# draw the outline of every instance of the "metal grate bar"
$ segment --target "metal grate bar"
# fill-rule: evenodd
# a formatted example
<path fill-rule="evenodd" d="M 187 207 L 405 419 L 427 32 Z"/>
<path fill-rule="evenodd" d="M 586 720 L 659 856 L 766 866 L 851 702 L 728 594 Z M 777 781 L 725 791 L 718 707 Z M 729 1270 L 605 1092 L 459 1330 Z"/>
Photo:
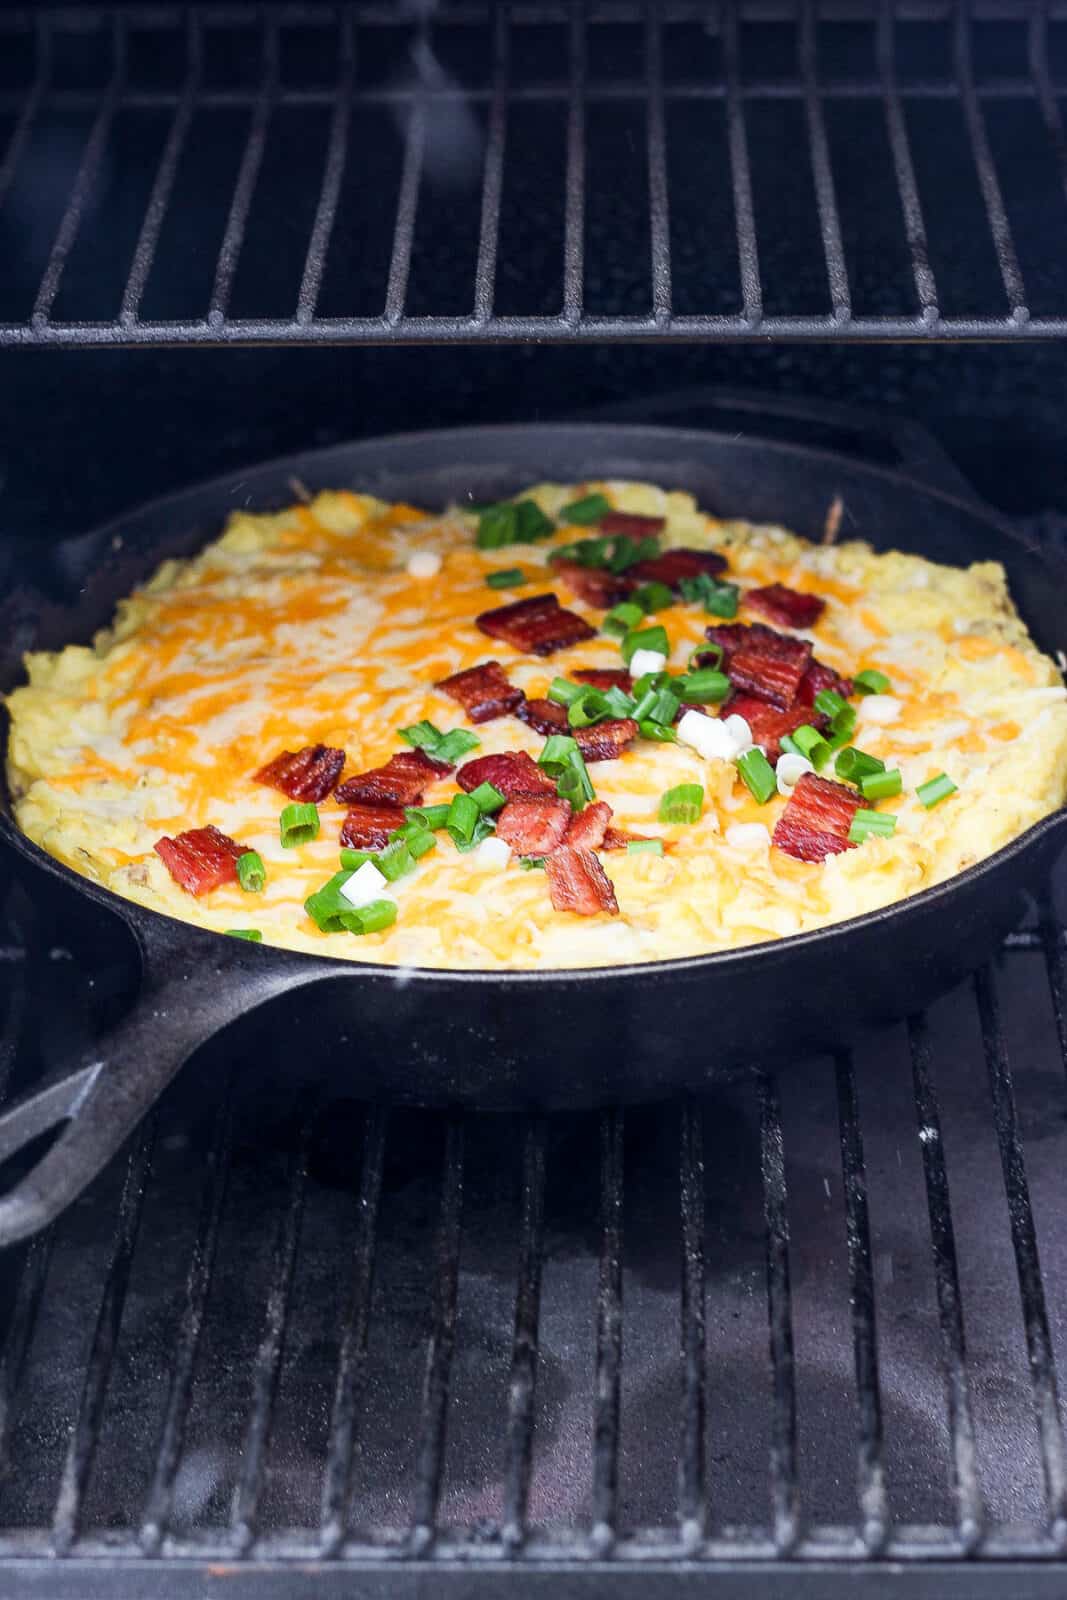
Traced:
<path fill-rule="evenodd" d="M 448 1121 L 445 1144 L 440 1220 L 436 1245 L 432 1329 L 427 1351 L 417 1463 L 411 1547 L 415 1554 L 426 1554 L 434 1541 L 447 1438 L 447 1419 L 451 1363 L 455 1341 L 463 1195 L 463 1123 L 457 1116 Z"/>
<path fill-rule="evenodd" d="M 493 89 L 489 117 L 484 169 L 478 254 L 475 272 L 474 316 L 479 323 L 486 323 L 491 315 L 494 301 L 507 123 L 509 36 L 509 12 L 504 0 L 500 0 L 495 13 L 493 47 Z"/>
<path fill-rule="evenodd" d="M 757 324 L 762 316 L 762 289 L 750 164 L 741 85 L 739 23 L 736 0 L 722 0 L 723 8 L 722 24 L 727 104 L 727 130 L 744 316 L 751 325 Z"/>
<path fill-rule="evenodd" d="M 78 1533 L 81 1510 L 99 1440 L 104 1404 L 125 1303 L 132 1260 L 137 1240 L 157 1121 L 154 1114 L 144 1123 L 135 1138 L 129 1157 L 119 1206 L 115 1246 L 105 1282 L 92 1341 L 77 1416 L 65 1460 L 53 1522 L 53 1545 L 57 1555 L 69 1551 Z"/>
<path fill-rule="evenodd" d="M 597 1305 L 592 1497 L 593 1507 L 592 1540 L 601 1555 L 610 1550 L 617 1532 L 621 1365 L 622 1357 L 622 1241 L 623 1151 L 623 1112 L 615 1110 L 603 1114 L 600 1127 L 601 1165 L 601 1245 Z"/>
<path fill-rule="evenodd" d="M 321 1521 L 323 1554 L 336 1555 L 343 1541 L 347 1520 L 356 1425 L 365 1385 L 367 1348 L 388 1115 L 383 1108 L 371 1108 L 365 1133 L 356 1232 L 333 1402 L 322 1498 Z"/>
<path fill-rule="evenodd" d="M 924 320 L 930 323 L 938 317 L 938 301 L 936 283 L 930 264 L 928 241 L 911 151 L 907 125 L 897 86 L 896 75 L 895 25 L 893 0 L 881 0 L 878 23 L 877 50 L 886 110 L 887 128 L 918 301 Z"/>
<path fill-rule="evenodd" d="M 8 1454 L 9 1432 L 16 1408 L 16 1400 L 24 1364 L 36 1323 L 38 1309 L 45 1283 L 54 1235 L 51 1228 L 31 1241 L 26 1250 L 19 1276 L 15 1299 L 0 1361 L 0 1483 L 9 1471 Z"/>
<path fill-rule="evenodd" d="M 346 167 L 356 62 L 351 15 L 342 7 L 339 19 L 339 75 L 336 88 L 321 189 L 298 296 L 296 319 L 300 325 L 312 322 L 317 304 L 335 222 L 342 184 Z"/>
<path fill-rule="evenodd" d="M 1061 1545 L 1067 1538 L 1067 1483 L 1056 1374 L 1034 1220 L 1017 1117 L 1013 1081 L 1002 1030 L 992 971 L 985 967 L 974 979 L 990 1086 L 1017 1269 L 1045 1487 L 1052 1537 Z"/>
<path fill-rule="evenodd" d="M 209 308 L 208 323 L 213 326 L 219 326 L 225 318 L 253 198 L 264 154 L 269 126 L 277 92 L 279 68 L 278 51 L 278 22 L 269 11 L 264 25 L 262 76 L 252 115 L 217 264 Z"/>
<path fill-rule="evenodd" d="M 851 1057 L 844 1053 L 835 1059 L 844 1189 L 855 1368 L 859 1410 L 858 1482 L 861 1517 L 861 1536 L 870 1553 L 878 1553 L 884 1545 L 888 1534 L 888 1515 L 883 1462 L 883 1430 L 865 1164 Z"/>
<path fill-rule="evenodd" d="M 970 0 L 956 0 L 956 24 L 954 32 L 955 63 L 962 105 L 973 157 L 1004 287 L 1013 319 L 1024 322 L 1029 315 L 1023 280 L 979 101 L 975 88 L 971 49 Z"/>
<path fill-rule="evenodd" d="M 1040 908 L 1040 940 L 1045 954 L 1055 1021 L 1061 1054 L 1065 1069 L 1067 1069 L 1067 962 L 1065 958 L 1067 943 L 1064 930 L 1058 925 L 1050 897 L 1046 896 Z"/>
<path fill-rule="evenodd" d="M 1041 4 L 1031 17 L 1029 36 L 1029 60 L 1039 105 L 1049 138 L 1054 150 L 1065 192 L 1067 195 L 1067 144 L 1059 102 L 1051 81 L 1048 58 L 1048 31 L 1049 21 L 1047 0 L 1041 0 Z"/>
<path fill-rule="evenodd" d="M 313 1113 L 309 1104 L 302 1112 L 296 1145 L 290 1162 L 287 1199 L 277 1230 L 263 1330 L 253 1369 L 252 1399 L 243 1443 L 241 1473 L 236 1487 L 231 1523 L 232 1544 L 238 1553 L 247 1552 L 254 1542 L 289 1307 L 290 1295 L 302 1220 Z"/>
<path fill-rule="evenodd" d="M 106 148 L 126 72 L 126 33 L 123 21 L 116 18 L 113 34 L 113 68 L 111 78 L 91 130 L 66 210 L 63 216 L 34 304 L 32 322 L 39 326 L 46 323 L 59 289 L 65 265 L 78 234 L 85 208 L 93 187 L 102 157 Z"/>
<path fill-rule="evenodd" d="M 799 1496 L 797 1462 L 797 1416 L 789 1254 L 789 1234 L 781 1109 L 776 1085 L 772 1079 L 760 1078 L 761 1165 L 766 1233 L 766 1262 L 769 1334 L 772 1375 L 771 1494 L 775 1548 L 784 1555 L 794 1549 L 799 1535 Z"/>
<path fill-rule="evenodd" d="M 584 297 L 586 32 L 585 0 L 573 0 L 569 38 L 570 82 L 566 145 L 563 322 L 568 329 L 576 328 L 582 316 Z"/>
<path fill-rule="evenodd" d="M 679 1481 L 681 1534 L 686 1547 L 696 1548 L 706 1532 L 705 1417 L 706 1413 L 705 1226 L 705 1193 L 702 1115 L 699 1106 L 690 1100 L 683 1107 L 681 1118 L 681 1209 L 682 1245 L 681 1310 L 682 1395 L 683 1403 Z"/>
<path fill-rule="evenodd" d="M 228 1076 L 215 1124 L 195 1241 L 185 1285 L 185 1300 L 177 1338 L 165 1413 L 152 1481 L 139 1534 L 140 1548 L 147 1554 L 159 1553 L 170 1519 L 176 1475 L 181 1457 L 198 1348 L 210 1289 L 222 1215 L 231 1167 L 234 1110 L 232 1076 Z"/>
<path fill-rule="evenodd" d="M 510 1549 L 517 1549 L 525 1539 L 534 1431 L 534 1409 L 538 1356 L 538 1337 L 543 1249 L 545 1166 L 545 1126 L 539 1119 L 529 1124 L 524 1143 L 521 1236 L 509 1394 L 504 1477 L 503 1540 Z"/>
<path fill-rule="evenodd" d="M 952 1484 L 961 1543 L 967 1552 L 973 1550 L 981 1539 L 984 1517 L 977 1475 L 974 1424 L 971 1410 L 958 1265 L 938 1102 L 932 1080 L 926 1016 L 909 1018 L 908 1028 L 919 1139 L 923 1164 L 933 1250 L 952 1462 Z"/>
<path fill-rule="evenodd" d="M 662 26 L 658 0 L 648 0 L 646 23 L 647 100 L 647 146 L 650 213 L 651 275 L 653 314 L 658 322 L 666 323 L 670 315 L 672 303 L 669 203 L 666 139 L 663 91 Z"/>
<path fill-rule="evenodd" d="M 123 295 L 119 316 L 120 323 L 129 326 L 136 318 L 155 257 L 162 227 L 171 198 L 180 160 L 197 108 L 197 98 L 202 70 L 202 37 L 196 13 L 190 13 L 188 27 L 189 73 L 162 154 Z"/>
<path fill-rule="evenodd" d="M 424 153 L 426 125 L 424 104 L 421 100 L 410 109 L 403 165 L 394 224 L 393 242 L 383 319 L 388 326 L 395 327 L 403 316 L 409 280 L 417 209 Z"/>
<path fill-rule="evenodd" d="M 813 175 L 824 255 L 834 317 L 840 322 L 846 322 L 851 315 L 851 302 L 831 160 L 818 86 L 818 61 L 816 23 L 813 0 L 802 0 L 800 36 L 800 60 Z"/>
<path fill-rule="evenodd" d="M 22 103 L 15 126 L 9 138 L 0 169 L 0 207 L 2 205 L 18 166 L 22 153 L 35 121 L 43 98 L 50 84 L 52 65 L 51 33 L 44 23 L 44 18 L 37 17 L 35 47 L 37 68 L 33 81 Z"/>

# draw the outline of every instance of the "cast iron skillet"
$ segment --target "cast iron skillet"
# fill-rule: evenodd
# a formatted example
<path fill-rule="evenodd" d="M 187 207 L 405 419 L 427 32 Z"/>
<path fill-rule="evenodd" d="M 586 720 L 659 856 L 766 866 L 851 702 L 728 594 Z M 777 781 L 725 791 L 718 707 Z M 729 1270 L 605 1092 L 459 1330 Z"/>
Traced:
<path fill-rule="evenodd" d="M 1025 893 L 1044 880 L 1067 837 L 1067 811 L 1060 810 L 973 870 L 887 909 L 820 931 L 752 948 L 649 965 L 566 972 L 411 972 L 290 953 L 209 933 L 119 899 L 57 863 L 16 831 L 5 794 L 0 832 L 23 863 L 118 914 L 135 935 L 143 961 L 143 988 L 131 1015 L 67 1074 L 48 1083 L 0 1117 L 0 1161 L 61 1121 L 69 1124 L 35 1168 L 0 1203 L 0 1244 L 29 1235 L 57 1214 L 102 1167 L 195 1047 L 265 1001 L 277 1007 L 271 1029 L 296 1028 L 306 1054 L 309 1035 L 358 1095 L 425 1103 L 551 1107 L 651 1099 L 682 1088 L 694 1089 L 767 1058 L 779 1060 L 842 1044 L 862 1028 L 915 1011 L 985 959 L 1022 912 Z M 756 438 L 638 426 L 553 425 L 486 428 L 369 440 L 267 464 L 143 507 L 89 538 L 79 556 L 93 575 L 73 604 L 45 606 L 23 595 L 11 604 L 0 688 L 20 681 L 20 649 L 86 641 L 111 615 L 114 603 L 166 556 L 188 556 L 214 536 L 234 506 L 268 509 L 292 501 L 294 478 L 311 488 L 351 486 L 433 507 L 458 499 L 498 499 L 542 478 L 633 477 L 690 490 L 712 511 L 783 523 L 818 538 L 832 497 L 845 501 L 844 531 L 952 563 L 992 557 L 1005 563 L 1019 608 L 1046 652 L 1064 646 L 1063 573 L 982 509 L 895 473 L 809 449 Z"/>

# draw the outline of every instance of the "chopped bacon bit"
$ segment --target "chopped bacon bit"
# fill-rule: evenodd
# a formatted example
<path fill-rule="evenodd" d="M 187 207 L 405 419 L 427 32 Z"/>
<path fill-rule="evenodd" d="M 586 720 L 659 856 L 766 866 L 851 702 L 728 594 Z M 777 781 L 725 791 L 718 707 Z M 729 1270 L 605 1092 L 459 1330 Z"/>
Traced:
<path fill-rule="evenodd" d="M 723 667 L 737 688 L 747 691 L 784 709 L 791 707 L 811 659 L 812 647 L 809 641 L 786 636 L 762 625 L 729 624 L 708 626 L 706 636 L 724 650 Z"/>
<path fill-rule="evenodd" d="M 403 810 L 396 806 L 367 804 L 355 806 L 348 811 L 341 831 L 340 844 L 345 847 L 374 850 L 386 846 L 392 832 L 403 825 L 405 820 Z"/>
<path fill-rule="evenodd" d="M 185 831 L 172 838 L 164 835 L 153 847 L 178 885 L 196 898 L 224 884 L 237 881 L 236 861 L 251 848 L 240 844 L 211 825 L 202 828 Z"/>
<path fill-rule="evenodd" d="M 547 856 L 545 864 L 552 904 L 557 911 L 568 911 L 583 916 L 595 915 L 602 911 L 616 916 L 619 910 L 613 886 L 595 854 L 590 850 L 563 845 Z"/>
<path fill-rule="evenodd" d="M 640 539 L 659 535 L 666 525 L 666 517 L 643 515 L 614 510 L 609 512 L 600 520 L 599 529 L 603 535 Z"/>
<path fill-rule="evenodd" d="M 598 609 L 608 609 L 622 601 L 633 591 L 635 584 L 625 575 L 612 573 L 604 569 L 587 567 L 580 563 L 562 558 L 549 557 L 556 572 L 579 599 Z"/>
<path fill-rule="evenodd" d="M 546 736 L 559 732 L 569 732 L 566 707 L 544 698 L 527 699 L 517 710 L 516 715 L 525 723 L 536 731 Z"/>
<path fill-rule="evenodd" d="M 849 698 L 854 692 L 852 681 L 842 677 L 831 668 L 813 658 L 799 685 L 797 693 L 797 705 L 812 706 L 818 693 L 828 688 L 843 698 Z"/>
<path fill-rule="evenodd" d="M 723 715 L 737 714 L 743 717 L 751 729 L 753 742 L 763 747 L 768 760 L 774 765 L 781 753 L 780 741 L 783 735 L 794 733 L 802 725 L 812 725 L 820 731 L 826 726 L 826 719 L 806 706 L 796 705 L 783 711 L 752 695 L 740 694 L 733 697 L 723 711 Z"/>
<path fill-rule="evenodd" d="M 542 594 L 482 613 L 476 619 L 476 626 L 487 635 L 503 639 L 518 650 L 541 656 L 550 654 L 557 650 L 595 637 L 595 630 L 578 614 L 560 607 L 555 594 Z"/>
<path fill-rule="evenodd" d="M 609 826 L 606 830 L 601 846 L 604 851 L 624 850 L 632 842 L 645 842 L 650 837 L 633 834 Z"/>
<path fill-rule="evenodd" d="M 254 774 L 254 781 L 271 787 L 285 794 L 294 801 L 319 803 L 332 792 L 345 765 L 345 754 L 343 750 L 317 744 L 302 748 L 299 752 L 284 752 Z"/>
<path fill-rule="evenodd" d="M 692 578 L 704 574 L 715 577 L 727 569 L 727 560 L 716 552 L 685 548 L 675 548 L 663 552 L 657 557 L 640 561 L 627 569 L 627 575 L 645 582 L 658 581 L 677 591 L 683 578 Z"/>
<path fill-rule="evenodd" d="M 496 832 L 517 854 L 527 856 L 546 856 L 560 845 L 565 835 L 572 814 L 570 805 L 566 800 L 544 796 L 526 796 L 510 800 L 497 815 Z"/>
<path fill-rule="evenodd" d="M 564 841 L 568 846 L 589 850 L 600 848 L 603 844 L 612 814 L 612 808 L 605 802 L 596 802 L 587 805 L 582 811 L 571 818 Z"/>
<path fill-rule="evenodd" d="M 449 764 L 433 761 L 421 749 L 396 753 L 385 765 L 350 778 L 336 790 L 335 799 L 344 805 L 350 803 L 404 807 L 420 805 L 427 784 L 451 770 Z"/>
<path fill-rule="evenodd" d="M 513 712 L 525 698 L 522 690 L 511 685 L 504 670 L 496 660 L 491 660 L 438 681 L 435 686 L 458 702 L 466 712 L 471 722 L 479 724 Z"/>
<path fill-rule="evenodd" d="M 587 763 L 616 759 L 638 735 L 638 724 L 630 718 L 619 719 L 609 719 L 586 728 L 570 730 L 575 738 L 581 753 Z"/>
<path fill-rule="evenodd" d="M 826 602 L 817 596 L 800 592 L 780 584 L 774 584 L 761 588 L 747 591 L 744 596 L 744 604 L 780 625 L 799 629 L 812 627 L 824 611 Z"/>
<path fill-rule="evenodd" d="M 806 772 L 800 779 L 774 830 L 772 843 L 789 855 L 804 861 L 823 861 L 828 855 L 842 852 L 851 847 L 848 835 L 854 816 L 860 805 L 860 797 L 854 790 Z"/>
<path fill-rule="evenodd" d="M 613 688 L 619 688 L 628 694 L 633 688 L 633 679 L 630 673 L 623 669 L 604 669 L 592 668 L 575 670 L 570 675 L 574 681 L 584 683 L 604 691 Z"/>
<path fill-rule="evenodd" d="M 469 793 L 487 781 L 509 800 L 520 796 L 555 795 L 556 785 L 526 752 L 507 752 L 483 756 L 464 764 L 457 774 L 457 781 L 463 790 Z"/>

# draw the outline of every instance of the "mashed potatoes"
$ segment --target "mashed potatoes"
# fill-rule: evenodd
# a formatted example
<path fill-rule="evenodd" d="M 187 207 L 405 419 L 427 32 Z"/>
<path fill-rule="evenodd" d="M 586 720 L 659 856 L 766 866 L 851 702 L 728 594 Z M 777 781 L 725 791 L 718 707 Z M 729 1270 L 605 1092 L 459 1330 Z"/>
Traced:
<path fill-rule="evenodd" d="M 605 633 L 542 661 L 482 635 L 473 624 L 478 612 L 549 587 L 596 626 L 601 620 L 545 565 L 553 547 L 595 529 L 562 528 L 547 541 L 482 552 L 474 544 L 475 517 L 457 512 L 436 516 L 351 493 L 329 493 L 275 515 L 233 514 L 224 535 L 192 562 L 170 562 L 120 607 L 113 627 L 89 646 L 27 657 L 28 684 L 10 695 L 9 780 L 21 829 L 59 859 L 121 895 L 216 930 L 257 928 L 267 943 L 359 960 L 452 968 L 573 967 L 687 956 L 797 933 L 880 907 L 929 886 L 984 858 L 1064 801 L 1067 790 L 1067 694 L 1055 665 L 1030 642 L 995 563 L 958 570 L 857 543 L 816 547 L 782 530 L 708 518 L 688 496 L 632 483 L 539 486 L 530 494 L 550 517 L 578 496 L 602 491 L 618 509 L 667 517 L 662 545 L 719 549 L 741 589 L 740 622 L 763 620 L 745 610 L 744 590 L 777 582 L 818 595 L 828 603 L 811 636 L 818 659 L 846 676 L 875 667 L 891 679 L 890 691 L 859 700 L 855 744 L 902 771 L 903 793 L 880 807 L 898 817 L 896 832 L 816 863 L 794 860 L 769 844 L 784 798 L 758 805 L 731 764 L 678 744 L 635 741 L 620 759 L 589 766 L 598 798 L 612 805 L 615 827 L 666 842 L 666 854 L 610 852 L 600 858 L 615 886 L 620 915 L 580 917 L 553 910 L 544 873 L 457 851 L 447 837 L 394 887 L 400 910 L 394 927 L 364 936 L 318 931 L 303 902 L 336 871 L 342 808 L 325 800 L 316 841 L 283 850 L 277 821 L 286 798 L 251 777 L 272 756 L 318 742 L 344 748 L 349 775 L 381 764 L 404 746 L 396 730 L 426 719 L 442 729 L 471 726 L 434 681 L 495 656 L 529 697 L 544 696 L 552 677 L 581 668 L 622 666 L 618 640 Z M 232 883 L 195 900 L 175 883 L 152 848 L 159 837 L 210 824 L 259 852 L 267 868 L 266 889 L 255 895 Z M 672 669 L 681 671 L 712 617 L 685 601 L 656 615 L 669 634 Z M 478 754 L 543 748 L 543 738 L 513 716 L 480 725 Z M 701 783 L 708 798 L 698 823 L 670 826 L 656 820 L 662 793 L 684 782 Z M 959 791 L 927 811 L 915 788 L 944 770 Z M 518 565 L 537 584 L 495 594 L 486 576 Z M 447 799 L 457 788 L 451 777 L 430 785 L 425 803 Z"/>

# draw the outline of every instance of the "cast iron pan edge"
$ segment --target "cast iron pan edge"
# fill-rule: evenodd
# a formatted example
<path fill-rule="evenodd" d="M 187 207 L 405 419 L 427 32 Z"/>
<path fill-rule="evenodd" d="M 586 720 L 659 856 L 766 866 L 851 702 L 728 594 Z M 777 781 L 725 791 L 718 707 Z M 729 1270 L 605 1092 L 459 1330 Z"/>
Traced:
<path fill-rule="evenodd" d="M 76 1066 L 0 1116 L 0 1162 L 61 1120 L 70 1125 L 32 1172 L 0 1202 L 0 1245 L 29 1235 L 59 1213 L 101 1168 L 196 1046 L 260 1005 L 272 1002 L 271 1028 L 337 1039 L 334 1054 L 350 1093 L 417 1102 L 546 1107 L 650 1099 L 753 1066 L 841 1045 L 863 1028 L 913 1012 L 984 960 L 1018 918 L 1026 890 L 1042 881 L 1066 840 L 1067 811 L 1054 812 L 985 862 L 900 904 L 822 930 L 742 950 L 633 966 L 555 972 L 405 971 L 242 944 L 122 900 L 58 863 L 14 828 L 5 794 L 0 833 L 30 871 L 41 870 L 121 917 L 136 937 L 144 967 L 143 990 L 131 1015 Z M 234 502 L 235 486 L 261 510 L 287 499 L 291 477 L 315 486 L 350 484 L 433 504 L 416 486 L 430 475 L 498 496 L 542 476 L 577 479 L 610 470 L 694 488 L 712 509 L 803 528 L 793 497 L 769 511 L 747 487 L 738 499 L 708 483 L 747 451 L 761 464 L 760 488 L 783 494 L 773 474 L 803 474 L 792 495 L 812 486 L 811 515 L 851 482 L 852 502 L 904 495 L 917 524 L 934 512 L 972 525 L 966 548 L 957 533 L 955 560 L 974 559 L 976 541 L 1012 568 L 1023 562 L 1044 569 L 1025 584 L 1035 597 L 1063 583 L 1035 549 L 984 511 L 894 473 L 797 446 L 670 429 L 588 426 L 475 429 L 396 437 L 287 458 L 152 503 L 86 538 L 87 551 L 110 552 L 119 537 L 124 549 L 76 608 L 54 607 L 60 643 L 86 636 L 161 555 L 200 548 Z M 183 529 L 180 551 L 171 529 L 202 509 L 210 522 Z"/>

